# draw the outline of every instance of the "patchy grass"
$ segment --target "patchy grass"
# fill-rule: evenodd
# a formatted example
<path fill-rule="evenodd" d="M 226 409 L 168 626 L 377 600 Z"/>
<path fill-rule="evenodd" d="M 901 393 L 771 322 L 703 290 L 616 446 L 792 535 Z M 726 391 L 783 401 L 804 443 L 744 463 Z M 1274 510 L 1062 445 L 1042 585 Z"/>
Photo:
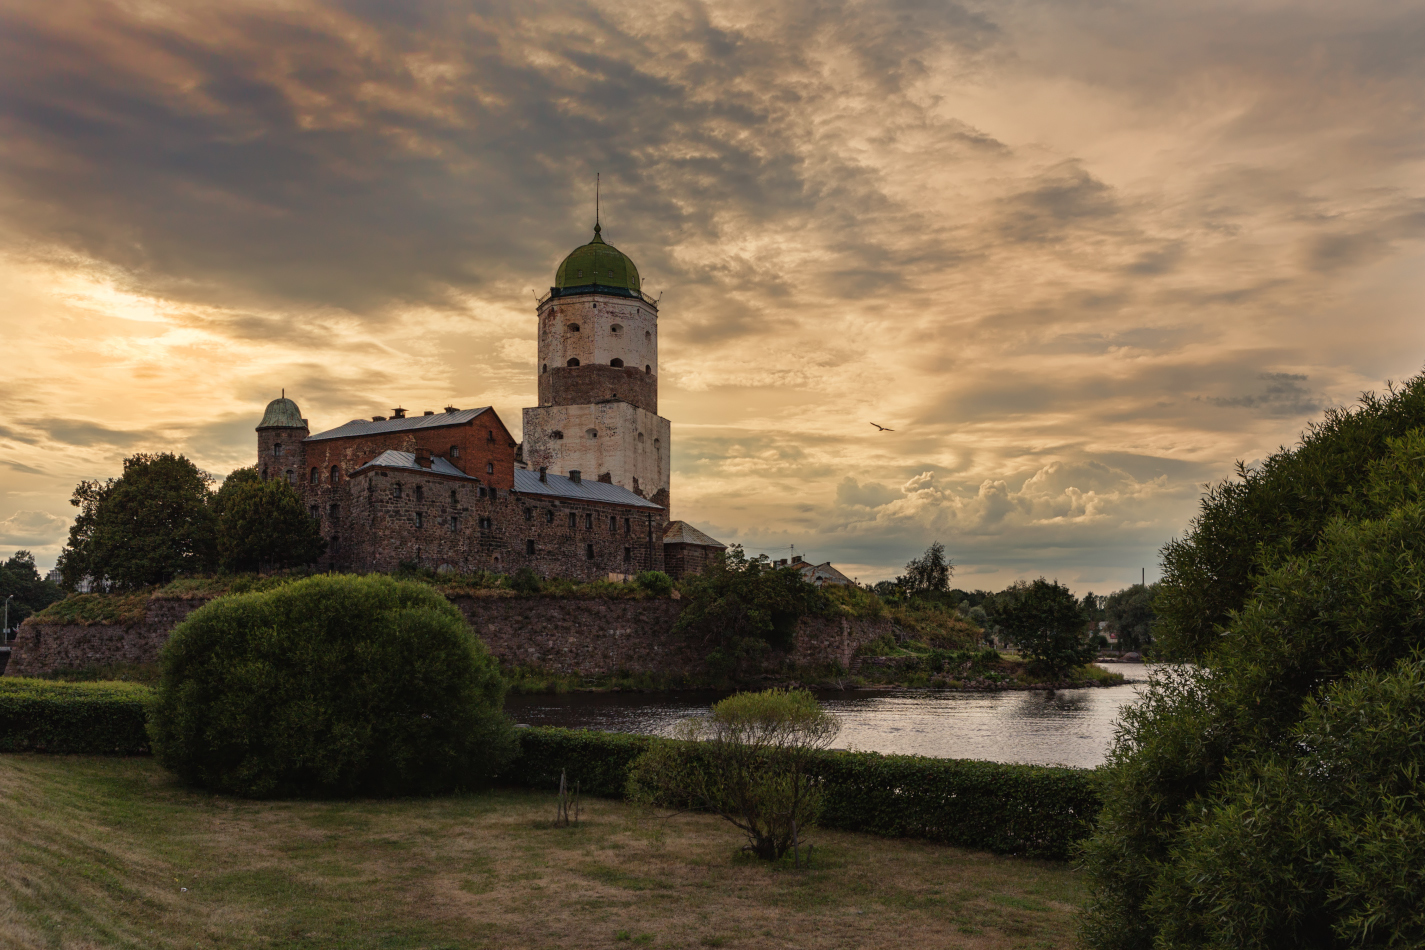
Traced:
<path fill-rule="evenodd" d="M 86 626 L 116 624 L 135 624 L 143 621 L 150 593 L 146 590 L 128 594 L 72 594 L 50 605 L 30 618 L 29 622 L 50 625 L 79 625 Z"/>
<path fill-rule="evenodd" d="M 161 678 L 161 665 L 156 661 L 149 663 L 118 663 L 94 665 L 80 668 L 59 669 L 43 673 L 34 674 L 33 679 L 78 683 L 99 682 L 125 682 L 156 686 Z"/>
<path fill-rule="evenodd" d="M 588 799 L 580 826 L 555 829 L 552 794 L 496 792 L 435 799 L 374 802 L 250 802 L 183 790 L 150 760 L 0 755 L 0 798 L 7 802 L 0 843 L 0 946 L 195 948 L 240 946 L 282 948 L 724 947 L 745 948 L 975 947 L 1070 947 L 1072 915 L 1084 892 L 1080 874 L 1061 864 L 1005 858 L 914 842 L 817 831 L 812 871 L 764 865 L 738 855 L 736 830 L 708 815 L 662 819 L 620 802 Z"/>

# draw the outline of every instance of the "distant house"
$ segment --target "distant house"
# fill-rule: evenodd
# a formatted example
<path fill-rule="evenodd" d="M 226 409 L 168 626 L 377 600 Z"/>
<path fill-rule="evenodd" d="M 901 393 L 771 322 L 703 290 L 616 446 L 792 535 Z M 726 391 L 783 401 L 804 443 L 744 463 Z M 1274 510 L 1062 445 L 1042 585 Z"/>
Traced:
<path fill-rule="evenodd" d="M 684 521 L 674 520 L 668 523 L 664 532 L 662 549 L 666 573 L 675 578 L 700 573 L 716 558 L 722 556 L 726 549 L 725 545 Z"/>
<path fill-rule="evenodd" d="M 823 586 L 828 584 L 842 586 L 852 586 L 855 582 L 833 567 L 829 561 L 818 565 L 805 561 L 802 556 L 793 556 L 790 560 L 782 559 L 774 562 L 774 567 L 792 567 L 800 572 L 805 580 L 818 586 Z"/>

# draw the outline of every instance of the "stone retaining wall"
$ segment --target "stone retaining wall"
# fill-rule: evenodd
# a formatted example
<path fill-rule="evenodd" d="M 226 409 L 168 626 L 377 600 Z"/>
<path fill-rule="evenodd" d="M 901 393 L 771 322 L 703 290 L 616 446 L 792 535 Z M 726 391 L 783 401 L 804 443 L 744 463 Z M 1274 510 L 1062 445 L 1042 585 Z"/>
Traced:
<path fill-rule="evenodd" d="M 622 672 L 665 675 L 700 673 L 710 646 L 699 639 L 671 632 L 683 605 L 670 599 L 624 600 L 460 596 L 452 600 L 494 655 L 506 663 L 559 673 L 595 676 Z M 208 599 L 172 600 L 150 600 L 143 621 L 126 625 L 65 625 L 35 624 L 32 617 L 21 626 L 5 676 L 23 676 L 105 665 L 154 663 L 162 646 L 178 623 Z M 889 622 L 807 616 L 798 623 L 795 646 L 789 654 L 774 654 L 767 659 L 771 668 L 788 661 L 800 666 L 837 662 L 849 669 L 858 646 L 892 629 Z"/>

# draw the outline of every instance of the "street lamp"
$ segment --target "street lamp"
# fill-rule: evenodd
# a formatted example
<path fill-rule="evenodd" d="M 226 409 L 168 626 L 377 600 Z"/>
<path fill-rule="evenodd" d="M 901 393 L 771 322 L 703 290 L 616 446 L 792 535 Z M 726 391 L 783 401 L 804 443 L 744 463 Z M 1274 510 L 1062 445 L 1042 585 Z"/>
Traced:
<path fill-rule="evenodd" d="M 8 609 L 9 600 L 13 598 L 13 594 L 6 596 L 4 604 L 4 612 L 3 635 L 5 644 L 9 642 Z"/>

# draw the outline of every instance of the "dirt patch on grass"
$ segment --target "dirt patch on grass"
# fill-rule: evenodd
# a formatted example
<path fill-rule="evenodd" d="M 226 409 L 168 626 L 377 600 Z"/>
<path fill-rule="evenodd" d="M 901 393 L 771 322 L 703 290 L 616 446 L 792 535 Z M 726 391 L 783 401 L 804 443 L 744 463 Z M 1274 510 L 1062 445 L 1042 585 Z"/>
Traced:
<path fill-rule="evenodd" d="M 811 871 L 741 857 L 736 829 L 706 815 L 663 819 L 618 801 L 588 800 L 579 826 L 555 828 L 553 796 L 526 792 L 496 792 L 438 799 L 377 802 L 244 802 L 182 790 L 149 760 L 0 756 L 0 795 L 13 804 L 0 831 L 0 947 L 365 947 L 382 948 L 635 947 L 1066 947 L 1072 944 L 1071 915 L 1081 896 L 1080 875 L 1064 865 L 1004 858 L 923 843 L 817 831 Z"/>

